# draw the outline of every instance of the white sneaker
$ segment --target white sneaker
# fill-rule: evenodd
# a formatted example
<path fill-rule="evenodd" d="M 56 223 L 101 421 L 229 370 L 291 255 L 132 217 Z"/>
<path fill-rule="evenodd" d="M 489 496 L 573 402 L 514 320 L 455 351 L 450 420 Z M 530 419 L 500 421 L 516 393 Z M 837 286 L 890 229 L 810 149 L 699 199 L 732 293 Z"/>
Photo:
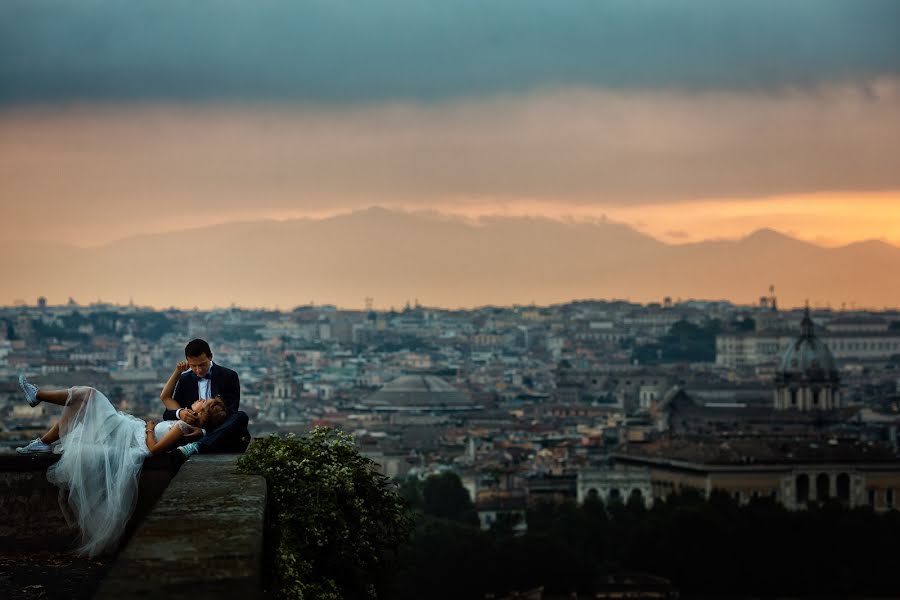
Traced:
<path fill-rule="evenodd" d="M 19 374 L 19 385 L 26 397 L 27 401 L 31 407 L 34 407 L 41 402 L 37 398 L 38 387 L 28 382 L 24 374 Z"/>
<path fill-rule="evenodd" d="M 42 442 L 40 438 L 36 438 L 25 446 L 17 448 L 16 452 L 20 454 L 43 453 L 51 453 L 52 449 L 50 445 Z"/>

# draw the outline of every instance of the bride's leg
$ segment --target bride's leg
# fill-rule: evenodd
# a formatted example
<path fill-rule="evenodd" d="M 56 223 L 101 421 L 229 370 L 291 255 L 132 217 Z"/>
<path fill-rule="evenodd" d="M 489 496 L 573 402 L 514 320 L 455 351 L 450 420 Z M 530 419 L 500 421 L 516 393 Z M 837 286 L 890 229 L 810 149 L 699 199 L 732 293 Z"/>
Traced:
<path fill-rule="evenodd" d="M 65 406 L 69 396 L 69 390 L 47 390 L 39 389 L 36 396 L 38 400 L 62 406 Z"/>
<path fill-rule="evenodd" d="M 59 430 L 60 429 L 59 422 L 57 422 L 40 438 L 42 442 L 48 445 L 52 444 L 60 439 Z"/>

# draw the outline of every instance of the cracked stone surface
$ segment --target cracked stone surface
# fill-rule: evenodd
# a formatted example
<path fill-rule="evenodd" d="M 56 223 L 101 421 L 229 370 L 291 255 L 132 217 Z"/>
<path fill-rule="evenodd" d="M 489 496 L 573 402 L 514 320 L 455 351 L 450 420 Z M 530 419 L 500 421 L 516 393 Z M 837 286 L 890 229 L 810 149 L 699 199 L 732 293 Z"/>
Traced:
<path fill-rule="evenodd" d="M 76 557 L 73 548 L 78 532 L 67 525 L 59 505 L 59 490 L 46 480 L 46 469 L 59 460 L 59 456 L 46 454 L 21 456 L 13 454 L 0 456 L 0 598 L 12 600 L 26 599 L 87 599 L 92 597 L 113 563 L 115 552 L 92 559 Z M 138 522 L 150 511 L 177 469 L 168 456 L 147 458 L 141 476 L 140 491 L 135 513 L 123 537 L 125 544 Z"/>
<path fill-rule="evenodd" d="M 78 558 L 70 551 L 36 551 L 34 552 L 0 553 L 0 596 L 6 600 L 33 600 L 37 599 L 64 600 L 86 600 L 91 598 L 110 567 L 111 558 L 101 558 L 92 559 Z"/>
<path fill-rule="evenodd" d="M 254 598 L 261 594 L 263 559 L 263 542 L 266 502 L 266 485 L 262 477 L 238 473 L 236 467 L 237 455 L 194 456 L 183 465 L 151 513 L 147 515 L 104 579 L 96 597 L 101 600 L 138 597 L 199 598 L 216 596 Z"/>

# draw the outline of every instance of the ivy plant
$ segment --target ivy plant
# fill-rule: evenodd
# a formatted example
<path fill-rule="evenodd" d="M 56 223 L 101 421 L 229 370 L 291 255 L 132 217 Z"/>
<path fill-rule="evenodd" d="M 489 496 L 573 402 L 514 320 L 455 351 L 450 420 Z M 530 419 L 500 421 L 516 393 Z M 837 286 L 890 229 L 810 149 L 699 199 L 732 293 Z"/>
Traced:
<path fill-rule="evenodd" d="M 408 539 L 412 524 L 411 517 L 392 480 L 380 474 L 375 463 L 360 454 L 348 434 L 329 428 L 317 427 L 305 436 L 273 436 L 255 441 L 238 461 L 239 468 L 244 472 L 262 475 L 267 480 L 274 540 L 274 583 L 276 595 L 281 598 L 306 599 L 378 598 L 385 570 L 397 547 Z"/>

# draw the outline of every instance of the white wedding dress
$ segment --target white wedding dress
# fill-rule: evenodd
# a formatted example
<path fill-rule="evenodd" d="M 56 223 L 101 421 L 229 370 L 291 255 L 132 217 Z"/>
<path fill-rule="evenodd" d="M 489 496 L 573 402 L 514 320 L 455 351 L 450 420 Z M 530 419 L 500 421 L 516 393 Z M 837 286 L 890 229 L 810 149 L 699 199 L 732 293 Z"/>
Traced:
<path fill-rule="evenodd" d="M 47 476 L 50 482 L 60 487 L 60 504 L 69 524 L 79 526 L 82 536 L 78 554 L 92 557 L 116 546 L 136 503 L 139 477 L 145 459 L 149 454 L 146 441 L 145 422 L 133 416 L 116 410 L 111 403 L 101 392 L 89 387 L 74 387 L 69 390 L 69 396 L 60 421 L 60 443 L 63 451 L 60 460 L 48 469 Z"/>

